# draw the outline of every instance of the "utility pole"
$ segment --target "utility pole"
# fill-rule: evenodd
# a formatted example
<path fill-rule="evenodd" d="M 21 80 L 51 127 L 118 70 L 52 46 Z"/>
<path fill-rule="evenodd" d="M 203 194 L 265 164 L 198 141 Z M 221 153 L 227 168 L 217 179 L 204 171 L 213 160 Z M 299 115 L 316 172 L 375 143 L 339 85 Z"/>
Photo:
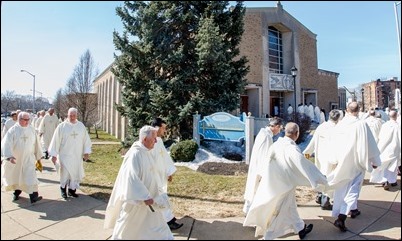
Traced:
<path fill-rule="evenodd" d="M 349 89 L 344 86 L 343 87 L 344 89 L 352 95 L 352 101 L 356 101 L 356 95 L 355 91 L 352 92 L 348 90 Z"/>

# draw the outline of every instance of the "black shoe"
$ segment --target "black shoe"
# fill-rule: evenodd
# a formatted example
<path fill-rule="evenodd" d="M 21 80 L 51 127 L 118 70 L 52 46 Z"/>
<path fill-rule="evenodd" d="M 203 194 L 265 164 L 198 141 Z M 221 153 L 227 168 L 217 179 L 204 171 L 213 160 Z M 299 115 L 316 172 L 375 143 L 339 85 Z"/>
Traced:
<path fill-rule="evenodd" d="M 39 201 L 43 199 L 43 197 L 41 196 L 39 196 L 33 199 L 31 199 L 31 203 L 34 203 Z"/>
<path fill-rule="evenodd" d="M 315 198 L 315 202 L 318 204 L 321 204 L 322 193 L 318 193 Z"/>
<path fill-rule="evenodd" d="M 180 224 L 176 222 L 171 222 L 173 223 L 168 223 L 168 225 L 171 230 L 175 230 L 178 229 L 183 226 L 183 223 Z"/>
<path fill-rule="evenodd" d="M 355 218 L 362 213 L 357 209 L 352 210 L 350 211 L 351 217 L 351 218 Z"/>
<path fill-rule="evenodd" d="M 333 205 L 328 205 L 326 206 L 321 206 L 321 209 L 324 210 L 332 210 L 333 209 Z"/>
<path fill-rule="evenodd" d="M 61 196 L 65 199 L 67 199 L 67 196 L 66 187 L 64 188 L 60 187 L 61 192 Z"/>
<path fill-rule="evenodd" d="M 382 184 L 382 185 L 384 189 L 385 190 L 389 190 L 389 186 L 390 186 L 388 181 Z"/>
<path fill-rule="evenodd" d="M 20 190 L 15 190 L 13 194 L 13 199 L 11 200 L 15 201 L 19 200 L 19 195 L 23 192 Z"/>
<path fill-rule="evenodd" d="M 70 197 L 71 196 L 75 198 L 78 198 L 79 197 L 77 193 L 76 195 L 76 189 L 72 190 L 74 189 L 68 189 L 68 193 Z"/>
<path fill-rule="evenodd" d="M 38 194 L 38 192 L 34 192 L 31 194 L 29 194 L 30 198 L 30 200 L 32 204 L 39 201 L 43 199 L 41 195 L 40 197 Z"/>
<path fill-rule="evenodd" d="M 344 221 L 342 221 L 338 219 L 336 221 L 335 219 L 334 226 L 335 226 L 341 230 L 339 231 L 346 232 L 347 230 L 347 229 L 345 225 Z"/>
<path fill-rule="evenodd" d="M 306 224 L 303 230 L 302 228 L 301 232 L 300 230 L 298 234 L 300 239 L 304 239 L 307 234 L 311 232 L 313 228 L 313 224 L 309 224 L 307 227 Z"/>
<path fill-rule="evenodd" d="M 392 183 L 389 185 L 393 186 L 393 187 L 398 185 L 396 181 L 395 183 Z"/>

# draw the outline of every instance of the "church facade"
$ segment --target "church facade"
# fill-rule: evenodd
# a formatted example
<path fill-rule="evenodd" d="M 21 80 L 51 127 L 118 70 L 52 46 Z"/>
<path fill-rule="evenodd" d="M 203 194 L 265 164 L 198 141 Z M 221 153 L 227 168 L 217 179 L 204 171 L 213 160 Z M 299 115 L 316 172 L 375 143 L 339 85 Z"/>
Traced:
<path fill-rule="evenodd" d="M 317 58 L 317 44 L 316 35 L 283 9 L 279 1 L 276 7 L 258 8 L 246 8 L 244 23 L 244 31 L 240 47 L 240 55 L 246 56 L 249 61 L 250 71 L 246 77 L 247 83 L 244 92 L 239 98 L 240 106 L 239 113 L 245 112 L 257 117 L 275 116 L 286 117 L 286 111 L 289 104 L 294 107 L 295 103 L 310 104 L 317 105 L 328 113 L 330 109 L 338 108 L 338 73 L 326 70 L 318 69 Z M 115 103 L 121 104 L 121 86 L 110 70 L 112 64 L 95 79 L 94 88 L 98 96 L 99 123 L 102 129 L 124 141 L 126 134 L 127 120 L 120 115 L 115 107 Z M 294 79 L 291 73 L 292 67 L 296 67 L 297 73 Z"/>
<path fill-rule="evenodd" d="M 313 104 L 328 111 L 338 107 L 338 78 L 339 74 L 331 71 L 319 69 L 317 65 L 317 44 L 316 35 L 283 9 L 279 1 L 276 7 L 256 8 L 246 8 L 244 32 L 240 48 L 241 55 L 245 55 L 249 61 L 250 71 L 247 77 L 247 84 L 245 93 L 241 98 L 241 112 L 249 112 L 256 117 L 276 116 L 285 117 L 289 104 L 294 108 L 295 103 L 300 104 Z M 294 66 L 298 70 L 294 80 L 291 71 Z"/>

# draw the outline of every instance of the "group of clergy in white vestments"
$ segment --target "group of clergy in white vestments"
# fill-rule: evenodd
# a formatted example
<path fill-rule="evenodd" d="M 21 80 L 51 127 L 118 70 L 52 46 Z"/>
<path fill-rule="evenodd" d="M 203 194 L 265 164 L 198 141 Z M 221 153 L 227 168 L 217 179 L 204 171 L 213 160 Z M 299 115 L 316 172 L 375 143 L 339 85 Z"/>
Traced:
<path fill-rule="evenodd" d="M 299 104 L 296 110 L 294 110 L 290 103 L 287 109 L 288 120 L 291 120 L 294 112 L 295 111 L 300 114 L 304 114 L 310 118 L 312 122 L 314 122 L 320 124 L 326 121 L 326 114 L 324 109 L 320 109 L 318 105 L 314 106 L 311 101 L 309 105 Z"/>
<path fill-rule="evenodd" d="M 35 203 L 43 198 L 38 193 L 38 181 L 36 173 L 37 164 L 42 159 L 44 150 L 47 158 L 51 157 L 51 160 L 54 164 L 60 176 L 60 184 L 61 194 L 63 198 L 68 198 L 66 188 L 68 188 L 68 196 L 77 197 L 76 190 L 84 176 L 83 160 L 88 160 L 92 145 L 87 131 L 83 123 L 77 120 L 78 109 L 71 107 L 68 111 L 66 120 L 60 123 L 58 118 L 54 114 L 54 109 L 50 107 L 48 114 L 39 116 L 34 123 L 33 115 L 27 112 L 19 112 L 16 123 L 6 132 L 1 142 L 1 156 L 2 160 L 1 179 L 6 191 L 14 191 L 13 196 L 13 201 L 18 201 L 22 192 L 29 194 L 31 203 Z M 35 126 L 35 123 L 41 123 Z"/>
<path fill-rule="evenodd" d="M 261 129 L 256 137 L 250 158 L 249 169 L 244 196 L 245 201 L 243 210 L 246 215 L 243 225 L 255 227 L 255 237 L 263 236 L 263 239 L 273 239 L 291 233 L 298 234 L 301 240 L 314 228 L 312 224 L 305 224 L 298 214 L 295 192 L 297 186 L 309 186 L 318 192 L 316 200 L 323 210 L 331 210 L 332 217 L 337 217 L 333 225 L 343 232 L 347 231 L 346 220 L 348 215 L 354 219 L 362 213 L 358 208 L 358 199 L 366 171 L 371 173 L 370 182 L 382 184 L 385 190 L 397 185 L 398 168 L 401 164 L 401 135 L 400 116 L 395 109 L 388 112 L 389 120 L 380 126 L 370 125 L 370 118 L 359 118 L 359 107 L 357 102 L 349 102 L 344 116 L 340 110 L 331 110 L 328 115 L 328 121 L 321 124 L 317 127 L 307 147 L 302 152 L 296 143 L 299 133 L 298 124 L 289 121 L 285 127 L 285 135 L 273 143 L 273 137 L 282 124 L 281 120 L 271 118 L 267 127 Z M 314 163 L 308 159 L 313 153 L 315 158 Z M 369 111 L 368 116 L 374 114 Z"/>
<path fill-rule="evenodd" d="M 389 110 L 389 120 L 379 126 L 370 122 L 371 111 L 366 118 L 359 119 L 359 110 L 357 102 L 350 102 L 344 117 L 339 110 L 334 110 L 329 113 L 329 120 L 318 126 L 309 144 L 303 153 L 295 142 L 299 136 L 299 127 L 296 123 L 288 122 L 283 129 L 283 120 L 277 117 L 271 118 L 267 127 L 261 129 L 256 138 L 251 155 L 244 197 L 245 201 L 243 210 L 246 215 L 243 225 L 256 227 L 255 235 L 269 240 L 291 233 L 298 234 L 301 240 L 313 230 L 313 225 L 305 223 L 298 214 L 295 192 L 297 186 L 309 186 L 321 194 L 326 204 L 331 200 L 332 217 L 337 217 L 333 225 L 344 233 L 347 229 L 346 224 L 347 215 L 354 219 L 362 213 L 358 208 L 358 199 L 365 173 L 371 172 L 370 182 L 383 184 L 385 191 L 396 184 L 398 167 L 401 161 L 401 144 L 400 115 L 394 110 Z M 181 227 L 172 213 L 167 191 L 167 185 L 176 169 L 158 133 L 165 130 L 159 125 L 154 126 L 146 125 L 139 130 L 139 140 L 134 143 L 125 155 L 106 209 L 104 227 L 113 229 L 112 239 L 174 239 L 171 230 Z M 13 200 L 17 201 L 22 192 L 28 193 L 32 204 L 43 199 L 38 193 L 38 182 L 35 169 L 35 161 L 41 159 L 43 151 L 38 133 L 29 123 L 31 116 L 26 112 L 19 112 L 16 123 L 7 131 L 1 142 L 2 167 L 1 172 L 2 183 L 7 191 L 14 191 Z M 91 142 L 85 127 L 77 118 L 77 109 L 69 108 L 66 121 L 57 125 L 47 150 L 60 175 L 60 186 L 62 197 L 67 198 L 67 187 L 69 196 L 78 197 L 75 192 L 84 176 L 83 161 L 88 159 L 91 152 Z M 274 142 L 272 138 L 284 129 L 285 135 Z M 312 154 L 316 157 L 314 163 L 305 158 Z"/>

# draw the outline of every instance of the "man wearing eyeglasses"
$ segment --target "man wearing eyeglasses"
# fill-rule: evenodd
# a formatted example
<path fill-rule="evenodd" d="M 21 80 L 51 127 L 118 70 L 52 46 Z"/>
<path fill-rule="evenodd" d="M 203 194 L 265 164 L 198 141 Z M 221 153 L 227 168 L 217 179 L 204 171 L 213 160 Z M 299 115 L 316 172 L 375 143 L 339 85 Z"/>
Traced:
<path fill-rule="evenodd" d="M 10 128 L 2 140 L 1 145 L 1 152 L 2 160 L 7 160 L 2 163 L 1 173 L 2 181 L 6 191 L 14 190 L 13 197 L 13 201 L 17 201 L 22 191 L 28 193 L 32 204 L 42 199 L 42 197 L 38 195 L 38 180 L 36 174 L 36 170 L 35 161 L 41 159 L 42 154 L 40 142 L 33 126 L 29 125 L 30 117 L 29 112 L 21 112 L 18 116 L 18 122 Z"/>

